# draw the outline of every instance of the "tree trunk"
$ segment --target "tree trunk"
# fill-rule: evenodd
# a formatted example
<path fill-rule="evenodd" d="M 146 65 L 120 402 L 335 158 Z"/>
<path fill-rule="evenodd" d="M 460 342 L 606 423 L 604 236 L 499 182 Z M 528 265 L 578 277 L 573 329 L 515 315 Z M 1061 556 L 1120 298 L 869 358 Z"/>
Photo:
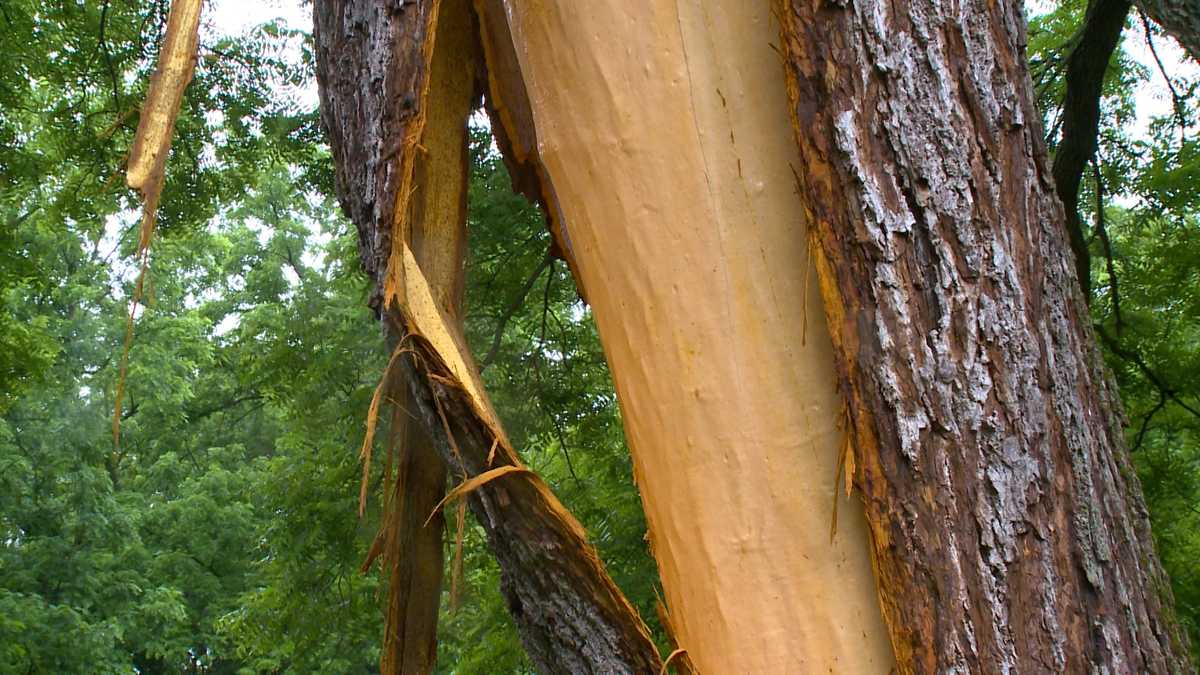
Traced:
<path fill-rule="evenodd" d="M 510 27 L 526 92 L 515 96 L 493 79 L 493 97 L 517 119 L 529 118 L 536 131 L 506 128 L 507 141 L 539 154 L 535 160 L 564 251 L 593 310 L 616 384 L 675 637 L 700 673 L 888 672 L 893 660 L 876 595 L 861 504 L 844 498 L 836 515 L 837 536 L 831 539 L 844 434 L 838 427 L 844 413 L 834 386 L 833 358 L 815 282 L 806 285 L 806 239 L 792 171 L 801 165 L 794 149 L 769 6 L 733 0 L 705 2 L 582 3 L 546 0 L 536 3 L 509 2 Z M 621 35 L 619 46 L 604 37 Z"/>
<path fill-rule="evenodd" d="M 818 265 L 844 392 L 851 405 L 859 469 L 855 479 L 866 500 L 884 610 L 903 672 L 1176 672 L 1188 669 L 1186 639 L 1173 622 L 1169 587 L 1153 548 L 1144 504 L 1123 438 L 1116 395 L 1100 359 L 1069 253 L 1062 206 L 1054 195 L 1025 62 L 1025 25 L 1019 4 L 974 0 L 952 7 L 928 0 L 905 4 L 855 0 L 839 3 L 786 2 L 780 12 L 793 118 L 804 165 L 799 182 L 819 243 Z"/>
<path fill-rule="evenodd" d="M 1150 541 L 1145 511 L 1119 427 L 1117 399 L 1098 356 L 1067 244 L 1062 206 L 1054 196 L 1024 62 L 1024 21 L 1018 6 L 974 0 L 950 7 L 931 0 L 897 4 L 862 0 L 779 2 L 783 46 L 767 5 L 728 0 L 597 3 L 476 0 L 494 126 L 519 188 L 545 204 L 557 244 L 594 311 L 616 383 L 676 639 L 700 672 L 977 672 L 1182 671 L 1188 649 L 1172 618 L 1168 587 Z M 440 109 L 433 36 L 455 36 L 433 0 L 318 0 L 318 68 L 343 205 L 359 227 L 364 263 L 375 282 L 373 301 L 416 354 L 399 360 L 418 415 L 448 466 L 475 480 L 470 502 L 500 560 L 506 597 L 532 658 L 546 672 L 650 672 L 658 664 L 642 628 L 595 560 L 579 527 L 507 445 L 454 321 L 430 293 L 428 265 L 411 248 L 423 232 L 455 227 L 448 202 L 421 196 L 441 181 L 418 167 L 450 146 L 429 138 L 425 125 Z M 844 471 L 867 503 L 839 499 Z"/>
<path fill-rule="evenodd" d="M 539 478 L 520 463 L 483 392 L 477 368 L 466 349 L 459 317 L 466 229 L 467 119 L 477 98 L 481 68 L 478 33 L 468 0 L 318 0 L 314 6 L 321 107 L 336 165 L 336 187 L 343 207 L 358 228 L 362 261 L 373 282 L 370 304 L 383 316 L 396 347 L 398 378 L 409 389 L 405 402 L 417 418 L 403 433 L 417 445 L 401 447 L 394 511 L 386 515 L 381 540 L 393 558 L 387 631 L 381 670 L 390 673 L 422 673 L 431 671 L 436 622 L 428 620 L 440 597 L 441 557 L 439 516 L 424 522 L 434 510 L 447 465 L 469 488 L 470 506 L 487 534 L 502 571 L 502 590 L 531 660 L 545 673 L 651 673 L 660 669 L 660 658 L 643 622 L 606 573 L 582 529 Z"/>

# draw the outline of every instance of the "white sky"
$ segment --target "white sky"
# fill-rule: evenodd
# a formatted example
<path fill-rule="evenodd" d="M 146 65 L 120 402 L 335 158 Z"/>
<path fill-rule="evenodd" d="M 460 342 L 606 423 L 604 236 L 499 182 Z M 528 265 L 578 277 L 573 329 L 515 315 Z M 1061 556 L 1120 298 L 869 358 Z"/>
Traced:
<path fill-rule="evenodd" d="M 239 34 L 248 29 L 277 18 L 283 18 L 289 27 L 311 31 L 312 19 L 311 3 L 304 7 L 299 0 L 210 0 L 206 9 L 206 13 L 213 26 L 219 33 L 232 34 Z"/>
<path fill-rule="evenodd" d="M 1137 88 L 1135 95 L 1137 120 L 1133 132 L 1135 136 L 1146 136 L 1151 118 L 1171 114 L 1173 105 L 1170 92 L 1154 59 L 1146 39 L 1144 28 L 1135 8 L 1131 12 L 1132 26 L 1125 29 L 1123 45 L 1127 52 L 1151 73 L 1149 81 Z M 1186 58 L 1183 51 L 1171 37 L 1159 36 L 1154 39 L 1154 47 L 1167 73 L 1174 78 L 1185 76 L 1193 78 L 1200 76 L 1200 66 Z M 1025 0 L 1028 15 L 1034 16 L 1053 11 L 1055 4 L 1052 0 Z"/>

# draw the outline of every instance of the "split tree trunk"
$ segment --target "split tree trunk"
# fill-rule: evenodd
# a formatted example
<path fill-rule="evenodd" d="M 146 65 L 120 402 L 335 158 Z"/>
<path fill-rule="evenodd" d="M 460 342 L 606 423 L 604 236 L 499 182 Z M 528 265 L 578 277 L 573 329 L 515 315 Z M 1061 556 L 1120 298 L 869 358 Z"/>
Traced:
<path fill-rule="evenodd" d="M 833 358 L 815 281 L 806 285 L 807 245 L 793 171 L 802 167 L 793 145 L 769 4 L 735 0 L 683 3 L 667 0 L 620 3 L 547 0 L 507 3 L 525 97 L 493 96 L 502 107 L 517 113 L 524 98 L 535 133 L 506 128 L 508 141 L 536 135 L 537 165 L 563 248 L 593 311 L 614 377 L 674 634 L 700 673 L 887 673 L 893 660 L 876 595 L 861 504 L 842 498 L 832 540 L 844 411 L 836 393 Z"/>
<path fill-rule="evenodd" d="M 604 570 L 583 529 L 535 474 L 523 467 L 484 395 L 477 369 L 465 346 L 459 314 L 466 229 L 467 119 L 477 99 L 482 73 L 478 33 L 469 0 L 318 0 L 314 4 L 317 69 L 323 119 L 334 153 L 338 199 L 358 229 L 362 262 L 373 282 L 370 303 L 381 315 L 397 349 L 394 366 L 407 389 L 405 445 L 398 450 L 400 470 L 381 537 L 392 566 L 387 633 L 381 671 L 388 673 L 430 673 L 435 653 L 436 610 L 440 596 L 441 558 L 440 518 L 423 522 L 435 509 L 448 465 L 456 478 L 475 486 L 467 498 L 497 557 L 502 573 L 502 590 L 531 660 L 545 673 L 651 673 L 660 670 L 660 658 L 644 624 Z"/>
<path fill-rule="evenodd" d="M 1102 364 L 1070 258 L 1063 212 L 1048 169 L 1025 62 L 1025 27 L 1020 4 L 971 0 L 954 6 L 929 0 L 901 4 L 856 0 L 840 3 L 785 2 L 781 11 L 793 117 L 803 160 L 801 190 L 819 241 L 819 267 L 844 393 L 850 402 L 860 471 L 856 481 L 866 500 L 884 609 L 902 670 L 920 672 L 1176 672 L 1188 669 L 1186 644 L 1171 616 L 1170 589 L 1153 548 L 1144 504 L 1122 435 L 1117 397 Z"/>
<path fill-rule="evenodd" d="M 887 672 L 979 672 L 1180 671 L 1188 650 L 1170 616 L 1169 590 L 1149 538 L 1145 511 L 1117 421 L 1117 402 L 1097 354 L 1066 244 L 1063 211 L 1053 194 L 1024 63 L 1024 19 L 1013 3 L 780 2 L 787 82 L 772 45 L 779 37 L 766 6 L 735 1 L 608 3 L 477 0 L 495 129 L 519 186 L 545 204 L 559 246 L 593 307 L 618 388 L 675 636 L 701 672 Z M 376 282 L 373 299 L 420 355 L 401 361 L 418 413 L 447 463 L 473 477 L 504 466 L 518 467 L 479 488 L 471 502 L 502 565 L 506 596 L 533 659 L 546 672 L 648 672 L 658 660 L 643 647 L 644 632 L 588 550 L 578 526 L 520 464 L 494 420 L 452 320 L 421 305 L 426 263 L 413 259 L 414 225 L 448 208 L 411 195 L 420 154 L 446 150 L 422 139 L 426 112 L 437 110 L 428 88 L 437 0 L 317 0 L 318 67 L 343 204 L 360 229 L 365 266 Z M 833 506 L 844 469 L 867 501 Z M 854 443 L 844 443 L 836 421 L 847 418 Z"/>

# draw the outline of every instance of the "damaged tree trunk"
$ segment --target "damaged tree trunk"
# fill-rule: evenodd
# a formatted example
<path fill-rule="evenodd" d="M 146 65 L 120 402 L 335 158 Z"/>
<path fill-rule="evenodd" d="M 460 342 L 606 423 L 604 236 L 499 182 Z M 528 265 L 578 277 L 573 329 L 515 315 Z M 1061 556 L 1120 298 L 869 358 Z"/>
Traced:
<path fill-rule="evenodd" d="M 1062 205 L 1055 196 L 1025 62 L 1025 26 L 1020 4 L 971 0 L 953 8 L 938 2 L 888 3 L 860 0 L 843 3 L 784 2 L 780 11 L 793 118 L 804 164 L 799 183 L 819 245 L 817 261 L 844 393 L 850 403 L 859 470 L 855 479 L 866 500 L 882 603 L 903 672 L 1181 672 L 1189 669 L 1186 643 L 1171 615 L 1170 590 L 1151 541 L 1145 508 L 1120 427 L 1118 398 L 1103 366 L 1072 264 Z"/>
<path fill-rule="evenodd" d="M 654 672 L 660 663 L 639 619 L 602 570 L 580 527 L 518 458 L 495 419 L 435 269 L 461 264 L 461 170 L 440 159 L 463 150 L 453 133 L 485 81 L 494 129 L 518 187 L 545 206 L 557 246 L 593 310 L 615 379 L 667 601 L 671 633 L 701 673 L 1182 671 L 1188 659 L 1117 420 L 1118 403 L 1098 357 L 1044 155 L 1024 61 L 1024 18 L 1013 3 L 778 2 L 774 18 L 767 2 L 646 0 L 636 3 L 488 0 L 400 0 L 319 0 L 315 3 L 318 74 L 342 203 L 359 230 L 363 265 L 374 282 L 372 300 L 407 352 L 397 361 L 418 421 L 468 496 L 501 565 L 505 597 L 532 658 L 544 672 Z M 856 485 L 867 505 L 840 495 Z"/>
<path fill-rule="evenodd" d="M 483 74 L 474 16 L 468 1 L 330 0 L 313 3 L 322 114 L 335 159 L 337 194 L 358 229 L 363 266 L 373 281 L 370 303 L 382 316 L 396 349 L 392 367 L 408 390 L 401 405 L 414 419 L 404 421 L 404 446 L 397 449 L 399 471 L 379 542 L 392 571 L 382 672 L 425 674 L 433 668 L 442 565 L 440 495 L 448 466 L 467 498 L 502 568 L 502 590 L 531 660 L 545 673 L 650 673 L 661 668 L 657 650 L 638 614 L 607 575 L 579 523 L 560 504 L 543 481 L 522 465 L 490 406 L 463 336 L 459 316 L 466 229 L 467 119 L 476 102 Z"/>

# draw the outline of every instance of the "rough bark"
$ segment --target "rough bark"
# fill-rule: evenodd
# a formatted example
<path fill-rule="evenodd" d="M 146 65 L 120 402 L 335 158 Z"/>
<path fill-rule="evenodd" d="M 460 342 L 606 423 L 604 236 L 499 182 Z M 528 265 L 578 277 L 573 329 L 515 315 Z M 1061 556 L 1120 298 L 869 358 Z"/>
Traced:
<path fill-rule="evenodd" d="M 1194 61 L 1200 62 L 1200 3 L 1195 0 L 1138 0 L 1138 6 L 1154 21 L 1176 40 Z"/>
<path fill-rule="evenodd" d="M 1086 308 L 1069 258 L 1062 206 L 1054 195 L 1025 63 L 1025 26 L 1019 3 L 849 0 L 823 3 L 796 0 L 781 4 L 783 44 L 795 130 L 803 160 L 798 185 L 816 233 L 818 266 L 844 394 L 850 403 L 858 469 L 854 478 L 865 499 L 883 605 L 902 672 L 1178 672 L 1189 670 L 1186 641 L 1173 620 L 1170 590 L 1151 542 L 1146 511 L 1117 418 L 1118 403 L 1097 351 Z"/>
<path fill-rule="evenodd" d="M 1113 53 L 1117 45 L 1132 3 L 1128 0 L 1093 0 L 1089 3 L 1084 23 L 1073 40 L 1066 62 L 1066 89 L 1063 102 L 1062 138 L 1055 151 L 1052 173 L 1058 195 L 1064 206 L 1070 245 L 1075 257 L 1076 272 L 1086 299 L 1090 295 L 1090 257 L 1083 223 L 1078 210 L 1079 187 L 1084 169 L 1095 154 L 1100 116 L 1100 102 L 1105 75 Z"/>
<path fill-rule="evenodd" d="M 372 282 L 369 305 L 381 312 L 397 206 L 406 169 L 399 160 L 406 150 L 404 141 L 407 134 L 420 131 L 419 107 L 430 59 L 425 50 L 438 3 L 430 0 L 328 0 L 314 3 L 314 39 L 316 44 L 318 88 L 323 122 L 333 154 L 336 190 L 341 206 L 359 231 L 361 264 Z"/>
<path fill-rule="evenodd" d="M 321 108 L 333 151 L 339 200 L 358 229 L 362 262 L 372 281 L 371 304 L 386 318 L 389 332 L 404 348 L 398 375 L 408 389 L 413 426 L 433 442 L 437 455 L 400 449 L 415 485 L 435 486 L 437 471 L 449 465 L 458 479 L 473 480 L 503 466 L 520 469 L 485 482 L 470 493 L 470 503 L 501 566 L 503 592 L 531 660 L 545 673 L 657 673 L 660 657 L 642 621 L 605 572 L 582 528 L 536 475 L 522 467 L 481 390 L 477 370 L 464 346 L 456 310 L 461 293 L 461 269 L 465 247 L 466 121 L 480 86 L 477 30 L 468 0 L 318 0 L 314 5 Z M 407 531 L 395 544 L 398 556 L 418 551 L 412 538 L 423 532 L 411 518 L 429 503 L 423 498 L 419 507 L 404 506 Z M 430 632 L 411 636 L 420 652 Z M 414 589 L 409 592 L 437 594 L 437 588 Z"/>

